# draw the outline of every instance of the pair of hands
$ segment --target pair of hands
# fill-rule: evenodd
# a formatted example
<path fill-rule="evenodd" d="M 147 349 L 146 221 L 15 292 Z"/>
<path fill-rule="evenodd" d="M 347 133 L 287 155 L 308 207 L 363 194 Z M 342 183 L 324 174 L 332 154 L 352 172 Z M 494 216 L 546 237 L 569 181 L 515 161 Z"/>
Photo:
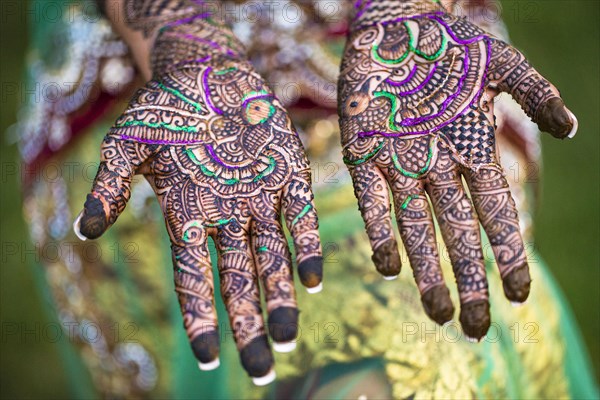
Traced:
<path fill-rule="evenodd" d="M 214 290 L 207 240 L 212 236 L 218 251 L 219 283 L 244 368 L 258 385 L 274 379 L 273 360 L 266 333 L 272 337 L 275 351 L 293 350 L 298 315 L 289 252 L 281 223 L 282 215 L 294 241 L 298 274 L 310 293 L 321 289 L 322 259 L 308 162 L 297 134 L 283 107 L 231 40 L 230 33 L 217 34 L 225 28 L 194 24 L 192 28 L 186 23 L 169 26 L 161 32 L 154 47 L 154 78 L 139 90 L 103 141 L 100 167 L 92 189 L 74 226 L 81 239 L 99 237 L 125 208 L 134 174 L 143 174 L 154 189 L 162 207 L 172 246 L 175 284 L 190 342 L 202 370 L 218 367 L 219 336 L 213 296 Z M 373 261 L 385 278 L 392 279 L 400 273 L 400 260 L 391 222 L 388 186 L 392 192 L 398 226 L 428 315 L 441 325 L 452 318 L 454 310 L 440 270 L 430 199 L 451 257 L 460 294 L 462 327 L 469 338 L 482 339 L 490 325 L 488 294 L 479 233 L 480 220 L 490 240 L 504 281 L 505 294 L 511 301 L 522 302 L 528 297 L 530 281 L 515 206 L 499 163 L 494 141 L 493 98 L 500 90 L 511 93 L 541 128 L 562 139 L 576 129 L 576 120 L 564 106 L 557 90 L 532 69 L 519 52 L 467 22 L 440 11 L 386 20 L 374 13 L 361 13 L 346 46 L 340 75 L 339 106 L 344 158 L 352 176 L 359 205 L 374 252 Z M 261 308 L 259 281 L 266 301 L 268 319 L 265 327 Z M 464 193 L 462 177 L 467 181 L 473 201 Z"/>

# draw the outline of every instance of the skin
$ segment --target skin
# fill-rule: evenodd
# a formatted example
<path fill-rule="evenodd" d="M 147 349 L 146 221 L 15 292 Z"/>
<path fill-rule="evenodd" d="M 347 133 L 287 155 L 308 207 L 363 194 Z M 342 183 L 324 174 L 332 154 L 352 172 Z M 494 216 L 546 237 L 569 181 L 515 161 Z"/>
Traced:
<path fill-rule="evenodd" d="M 523 242 L 519 229 L 517 211 L 496 151 L 493 98 L 501 92 L 510 93 L 540 129 L 562 139 L 575 132 L 576 119 L 564 104 L 557 89 L 532 68 L 522 54 L 511 46 L 488 35 L 475 25 L 448 14 L 442 5 L 429 1 L 363 1 L 356 2 L 356 11 L 342 62 L 339 83 L 339 112 L 344 159 L 349 169 L 373 251 L 373 260 L 378 271 L 390 280 L 400 273 L 401 264 L 390 215 L 392 206 L 388 193 L 390 188 L 401 238 L 408 254 L 426 313 L 440 325 L 452 320 L 454 309 L 440 266 L 433 216 L 434 212 L 452 263 L 461 302 L 460 320 L 465 334 L 476 341 L 482 339 L 490 326 L 489 297 L 479 226 L 480 222 L 492 246 L 503 282 L 505 295 L 512 302 L 522 303 L 528 298 L 531 281 Z M 471 197 L 467 196 L 462 180 L 467 184 Z"/>
<path fill-rule="evenodd" d="M 202 9 L 199 1 L 173 1 L 159 8 L 153 0 L 121 0 L 104 3 L 106 13 L 115 27 L 130 45 L 142 72 L 153 77 L 138 91 L 105 137 L 101 147 L 101 163 L 91 191 L 76 225 L 79 234 L 90 239 L 98 238 L 113 224 L 124 209 L 131 193 L 130 186 L 134 174 L 143 174 L 154 189 L 164 215 L 171 243 L 175 286 L 191 347 L 202 366 L 219 358 L 219 332 L 214 300 L 213 274 L 207 243 L 210 236 L 218 249 L 219 283 L 243 366 L 251 377 L 263 377 L 269 373 L 274 363 L 266 333 L 276 342 L 288 342 L 296 339 L 298 312 L 293 281 L 291 257 L 281 222 L 285 222 L 294 240 L 299 277 L 306 288 L 316 288 L 322 281 L 322 259 L 316 211 L 314 207 L 309 164 L 298 136 L 285 110 L 245 57 L 243 47 L 227 27 Z M 261 305 L 261 292 L 266 304 L 268 318 L 265 325 Z"/>

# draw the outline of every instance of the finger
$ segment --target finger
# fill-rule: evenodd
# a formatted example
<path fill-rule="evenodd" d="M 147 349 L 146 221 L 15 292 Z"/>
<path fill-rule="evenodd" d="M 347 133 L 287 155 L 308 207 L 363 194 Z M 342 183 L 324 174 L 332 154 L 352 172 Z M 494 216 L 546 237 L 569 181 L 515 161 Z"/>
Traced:
<path fill-rule="evenodd" d="M 565 137 L 572 138 L 576 135 L 578 128 L 578 121 L 574 114 L 565 106 L 563 100 L 558 97 L 552 97 L 541 104 L 537 112 L 536 120 L 541 131 L 550 133 L 557 138 L 564 139 Z"/>
<path fill-rule="evenodd" d="M 230 321 L 237 347 L 240 353 L 242 366 L 257 384 L 263 384 L 263 380 L 271 380 L 275 378 L 274 373 L 272 369 L 274 362 L 265 332 L 260 301 L 260 295 L 256 271 L 252 254 L 248 245 L 249 241 L 247 232 L 241 227 L 237 221 L 233 220 L 217 229 L 216 242 L 219 253 L 219 270 L 222 296 L 229 315 Z"/>
<path fill-rule="evenodd" d="M 515 203 L 510 192 L 508 183 L 499 165 L 483 167 L 475 171 L 468 171 L 465 175 L 479 219 L 490 241 L 503 281 L 505 296 L 513 302 L 520 303 L 525 301 L 529 294 L 531 280 L 527 263 L 525 250 L 519 227 L 518 214 Z"/>
<path fill-rule="evenodd" d="M 428 316 L 440 325 L 452 320 L 454 310 L 449 291 L 445 284 L 440 264 L 432 215 L 427 198 L 420 181 L 403 175 L 395 167 L 391 167 L 386 174 L 394 197 L 394 207 L 402 241 L 407 251 L 413 274 L 420 292 L 423 305 Z"/>
<path fill-rule="evenodd" d="M 109 226 L 113 224 L 124 209 L 130 196 L 131 188 L 131 181 L 137 169 L 149 156 L 149 150 L 143 145 L 131 142 L 126 142 L 111 136 L 106 136 L 101 147 L 101 162 L 90 193 L 87 197 L 84 208 L 74 223 L 74 231 L 81 240 L 95 239 L 101 236 Z"/>
<path fill-rule="evenodd" d="M 270 335 L 274 341 L 274 350 L 287 353 L 295 348 L 295 341 L 298 330 L 298 312 L 291 268 L 290 254 L 285 236 L 280 224 L 275 220 L 271 222 L 255 221 L 252 225 L 252 233 L 254 258 L 265 295 L 268 317 L 268 327 Z"/>
<path fill-rule="evenodd" d="M 201 228 L 192 226 L 186 232 L 186 237 L 194 237 L 195 241 L 193 245 L 180 246 L 172 244 L 172 253 L 174 269 L 175 287 L 178 297 L 186 331 L 193 351 L 199 362 L 199 369 L 204 370 L 211 370 L 219 367 L 219 340 L 217 318 L 214 302 L 214 290 L 213 277 L 209 254 L 206 245 L 206 235 Z"/>
<path fill-rule="evenodd" d="M 523 54 L 509 44 L 497 39 L 490 39 L 490 46 L 491 56 L 488 77 L 490 81 L 490 86 L 511 94 L 514 99 L 518 102 L 529 117 L 539 126 L 540 130 L 547 132 L 558 138 L 574 137 L 577 131 L 578 125 L 577 119 L 571 111 L 566 108 L 557 88 L 553 85 L 531 66 Z"/>
<path fill-rule="evenodd" d="M 297 174 L 284 188 L 283 195 L 283 212 L 287 227 L 293 238 L 298 268 L 298 274 L 302 283 L 309 293 L 318 293 L 322 288 L 323 260 L 318 228 L 318 221 L 314 203 L 314 197 L 310 185 L 310 171 L 306 170 Z"/>
<path fill-rule="evenodd" d="M 490 318 L 488 296 L 488 285 L 485 270 L 478 223 L 470 200 L 465 193 L 457 168 L 447 154 L 440 154 L 435 166 L 428 176 L 427 190 L 431 199 L 441 232 L 450 256 L 457 283 L 461 305 L 460 320 L 465 334 L 470 338 L 480 340 L 487 332 L 491 323 Z"/>
<path fill-rule="evenodd" d="M 372 259 L 378 271 L 388 280 L 394 279 L 400 274 L 401 264 L 397 243 L 394 236 L 390 212 L 390 203 L 387 184 L 383 175 L 376 166 L 370 163 L 364 163 L 359 165 L 349 167 L 354 187 L 354 191 L 357 198 L 360 211 L 365 222 L 366 230 L 373 252 Z"/>

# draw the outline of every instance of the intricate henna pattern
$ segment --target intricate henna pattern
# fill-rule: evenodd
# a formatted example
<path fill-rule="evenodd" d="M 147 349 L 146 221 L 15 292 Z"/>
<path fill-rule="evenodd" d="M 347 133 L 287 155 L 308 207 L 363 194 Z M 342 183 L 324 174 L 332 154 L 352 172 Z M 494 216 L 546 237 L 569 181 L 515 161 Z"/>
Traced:
<path fill-rule="evenodd" d="M 197 14 L 196 4 L 174 0 L 163 7 L 153 1 L 129 0 L 126 5 L 133 28 L 151 31 L 161 27 L 152 52 L 153 79 L 137 92 L 126 110 L 111 129 L 103 142 L 100 169 L 79 221 L 79 232 L 88 238 L 96 238 L 115 222 L 129 198 L 132 175 L 143 173 L 154 189 L 162 207 L 171 241 L 176 288 L 186 329 L 195 354 L 204 368 L 218 358 L 219 347 L 212 272 L 207 243 L 209 235 L 214 239 L 219 255 L 218 266 L 221 290 L 244 366 L 252 377 L 262 377 L 272 368 L 273 360 L 267 341 L 260 300 L 260 285 L 265 296 L 270 335 L 277 342 L 289 342 L 296 337 L 297 310 L 289 250 L 280 222 L 282 215 L 294 240 L 300 279 L 306 287 L 315 288 L 321 284 L 322 264 L 316 212 L 314 207 L 309 164 L 298 136 L 285 110 L 264 81 L 243 57 L 243 49 L 228 29 L 203 13 Z"/>
<path fill-rule="evenodd" d="M 355 2 L 356 13 L 342 63 L 339 84 L 339 110 L 344 160 L 354 181 L 355 191 L 374 253 L 373 260 L 381 273 L 389 279 L 400 272 L 400 262 L 391 223 L 388 184 L 391 189 L 401 238 L 406 248 L 426 311 L 431 318 L 441 324 L 452 319 L 453 307 L 441 273 L 429 198 L 434 210 L 453 265 L 461 301 L 460 320 L 467 335 L 475 339 L 483 338 L 490 324 L 487 283 L 479 227 L 480 221 L 491 243 L 504 283 L 505 294 L 513 302 L 524 302 L 528 296 L 530 282 L 523 241 L 519 230 L 517 212 L 496 153 L 493 98 L 499 91 L 510 92 L 531 118 L 543 129 L 560 138 L 575 134 L 576 120 L 561 100 L 557 89 L 532 68 L 518 51 L 507 44 L 491 37 L 472 23 L 447 14 L 441 6 L 430 1 L 364 1 Z M 462 183 L 463 176 L 467 182 L 472 200 L 467 195 Z"/>

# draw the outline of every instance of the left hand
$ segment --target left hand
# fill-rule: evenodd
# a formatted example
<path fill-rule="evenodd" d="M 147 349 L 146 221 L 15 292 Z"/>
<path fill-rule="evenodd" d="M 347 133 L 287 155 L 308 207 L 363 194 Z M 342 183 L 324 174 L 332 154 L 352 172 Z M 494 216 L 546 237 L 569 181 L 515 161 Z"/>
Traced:
<path fill-rule="evenodd" d="M 488 35 L 476 26 L 442 11 L 387 20 L 378 18 L 393 18 L 383 12 L 386 1 L 373 7 L 370 23 L 361 23 L 349 37 L 342 64 L 339 85 L 339 109 L 344 159 L 349 169 L 373 251 L 373 260 L 379 272 L 390 280 L 399 275 L 401 264 L 390 216 L 389 186 L 392 192 L 400 234 L 408 253 L 426 313 L 440 325 L 452 319 L 454 309 L 441 272 L 432 213 L 428 199 L 432 204 L 451 259 L 459 291 L 461 306 L 460 321 L 468 338 L 479 340 L 485 335 L 490 325 L 488 289 L 479 228 L 480 221 L 492 245 L 504 285 L 505 296 L 512 302 L 523 303 L 529 295 L 530 279 L 524 246 L 519 229 L 517 211 L 496 151 L 493 98 L 501 91 L 511 93 L 540 128 L 558 138 L 573 137 L 577 126 L 575 116 L 565 107 L 557 89 L 532 68 L 521 53 L 509 45 Z M 473 203 L 463 187 L 463 177 L 469 188 Z"/>

